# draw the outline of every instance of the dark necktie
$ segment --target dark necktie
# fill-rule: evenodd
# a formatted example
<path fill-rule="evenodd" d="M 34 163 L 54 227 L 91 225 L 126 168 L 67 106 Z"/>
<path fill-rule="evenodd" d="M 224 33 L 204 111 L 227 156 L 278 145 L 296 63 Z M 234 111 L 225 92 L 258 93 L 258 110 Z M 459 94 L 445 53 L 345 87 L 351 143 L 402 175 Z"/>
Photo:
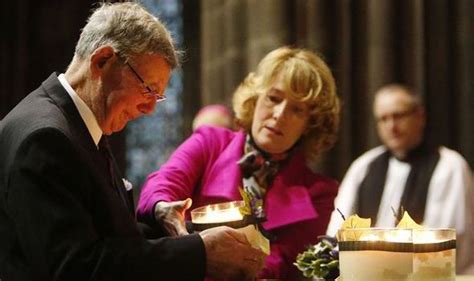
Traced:
<path fill-rule="evenodd" d="M 128 197 L 122 182 L 121 177 L 118 176 L 116 163 L 112 154 L 108 140 L 106 136 L 102 136 L 98 146 L 101 153 L 106 160 L 110 178 L 115 191 L 122 200 L 125 205 L 129 208 L 131 208 L 127 199 Z"/>

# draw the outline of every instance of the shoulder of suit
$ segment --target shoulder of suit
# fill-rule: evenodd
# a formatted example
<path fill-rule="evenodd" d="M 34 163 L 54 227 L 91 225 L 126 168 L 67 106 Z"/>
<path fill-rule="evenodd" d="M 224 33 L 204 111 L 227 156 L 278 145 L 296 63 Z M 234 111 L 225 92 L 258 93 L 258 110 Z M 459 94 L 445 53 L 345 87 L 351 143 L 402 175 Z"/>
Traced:
<path fill-rule="evenodd" d="M 70 136 L 71 134 L 67 119 L 66 117 L 57 106 L 46 98 L 36 96 L 30 97 L 30 96 L 26 98 L 2 120 L 2 137 L 8 137 L 13 138 L 18 142 L 20 142 L 27 137 L 45 129 L 51 129 L 61 131 L 65 136 Z"/>

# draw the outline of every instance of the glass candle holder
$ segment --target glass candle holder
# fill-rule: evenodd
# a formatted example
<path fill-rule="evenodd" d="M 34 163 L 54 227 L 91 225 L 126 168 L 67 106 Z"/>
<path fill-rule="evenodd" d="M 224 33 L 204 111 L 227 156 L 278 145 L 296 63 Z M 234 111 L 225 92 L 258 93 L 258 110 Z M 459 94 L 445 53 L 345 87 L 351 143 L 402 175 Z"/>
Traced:
<path fill-rule="evenodd" d="M 209 205 L 197 208 L 191 211 L 191 218 L 194 231 L 201 231 L 210 228 L 221 226 L 229 226 L 244 234 L 249 242 L 252 246 L 261 250 L 268 255 L 270 252 L 270 244 L 268 239 L 262 235 L 251 216 L 245 216 L 240 213 L 240 208 L 245 206 L 244 201 L 233 201 L 222 203 Z"/>
<path fill-rule="evenodd" d="M 229 226 L 235 228 L 239 228 L 243 227 L 247 225 L 246 219 L 244 217 L 240 212 L 240 208 L 244 206 L 244 201 L 232 201 L 223 203 L 209 205 L 197 208 L 191 211 L 191 218 L 193 225 L 194 230 L 200 231 L 206 229 L 210 228 L 224 225 Z"/>
<path fill-rule="evenodd" d="M 455 281 L 456 234 L 454 229 L 426 229 L 418 230 L 414 229 L 378 228 L 340 229 L 338 233 L 340 272 L 341 280 L 346 281 L 374 280 L 383 281 L 387 280 L 408 281 Z"/>

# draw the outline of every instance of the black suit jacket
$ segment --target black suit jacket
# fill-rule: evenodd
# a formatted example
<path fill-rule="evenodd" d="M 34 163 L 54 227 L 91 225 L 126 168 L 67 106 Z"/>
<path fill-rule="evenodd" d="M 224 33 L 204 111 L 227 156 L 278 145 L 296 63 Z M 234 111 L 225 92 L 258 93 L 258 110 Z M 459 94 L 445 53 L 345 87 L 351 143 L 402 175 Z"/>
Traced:
<path fill-rule="evenodd" d="M 42 85 L 18 104 L 0 123 L 0 281 L 33 280 L 176 280 L 180 279 L 197 280 L 205 278 L 205 249 L 201 238 L 196 234 L 177 238 L 145 239 L 138 230 L 132 207 L 126 205 L 113 186 L 105 158 L 98 151 L 72 100 L 59 82 L 56 74 L 52 74 Z"/>

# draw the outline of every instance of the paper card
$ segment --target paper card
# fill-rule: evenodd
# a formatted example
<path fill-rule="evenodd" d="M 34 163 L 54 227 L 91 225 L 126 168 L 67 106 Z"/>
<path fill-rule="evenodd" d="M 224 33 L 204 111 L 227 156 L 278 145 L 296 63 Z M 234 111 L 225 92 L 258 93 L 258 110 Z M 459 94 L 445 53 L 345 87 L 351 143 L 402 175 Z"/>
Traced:
<path fill-rule="evenodd" d="M 263 235 L 257 228 L 255 225 L 248 225 L 248 226 L 241 228 L 240 228 L 236 230 L 244 234 L 249 242 L 254 248 L 259 249 L 263 252 L 268 255 L 270 254 L 270 244 L 269 240 L 265 237 Z"/>

